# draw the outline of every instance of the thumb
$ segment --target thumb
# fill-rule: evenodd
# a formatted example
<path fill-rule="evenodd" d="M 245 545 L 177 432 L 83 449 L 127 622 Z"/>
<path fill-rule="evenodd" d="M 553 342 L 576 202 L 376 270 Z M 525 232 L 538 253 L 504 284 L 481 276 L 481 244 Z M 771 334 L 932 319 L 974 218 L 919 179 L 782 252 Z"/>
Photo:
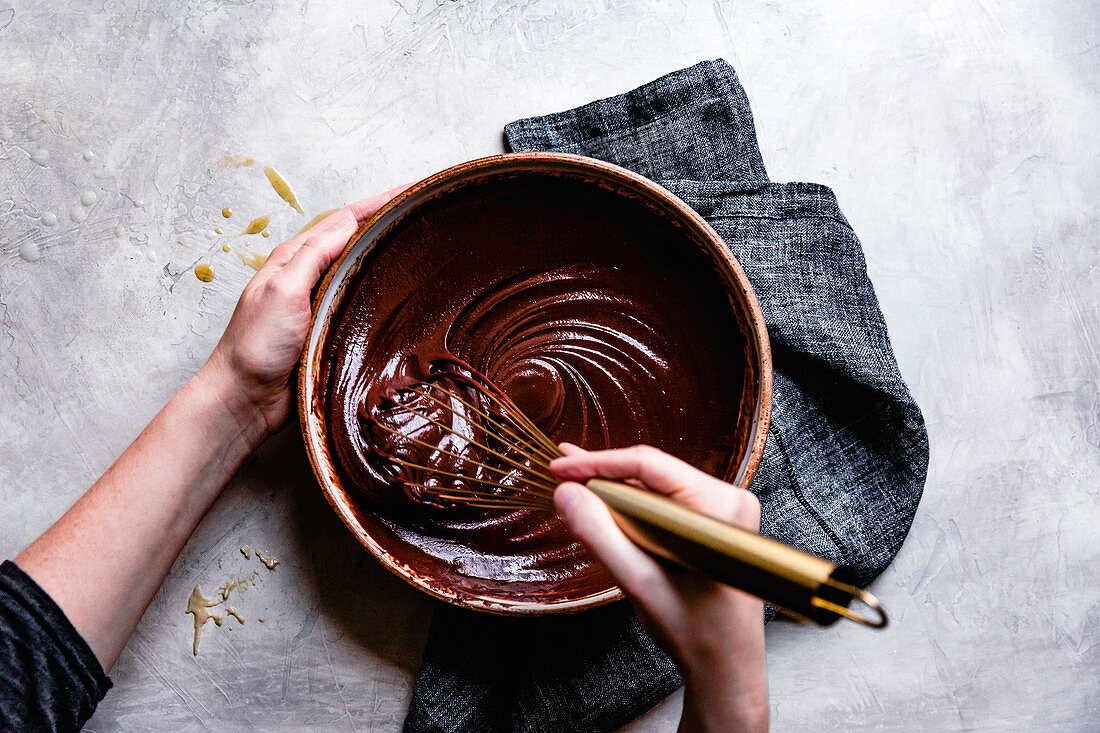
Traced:
<path fill-rule="evenodd" d="M 597 557 L 627 594 L 634 597 L 653 592 L 655 581 L 664 577 L 661 569 L 657 562 L 629 540 L 616 523 L 609 509 L 596 495 L 578 483 L 568 482 L 559 485 L 554 494 L 554 503 L 560 517 L 571 533 Z"/>
<path fill-rule="evenodd" d="M 346 207 L 355 218 L 358 224 L 361 224 L 371 217 L 384 205 L 390 200 L 414 184 L 408 183 L 394 188 L 381 194 L 376 195 L 351 204 Z"/>

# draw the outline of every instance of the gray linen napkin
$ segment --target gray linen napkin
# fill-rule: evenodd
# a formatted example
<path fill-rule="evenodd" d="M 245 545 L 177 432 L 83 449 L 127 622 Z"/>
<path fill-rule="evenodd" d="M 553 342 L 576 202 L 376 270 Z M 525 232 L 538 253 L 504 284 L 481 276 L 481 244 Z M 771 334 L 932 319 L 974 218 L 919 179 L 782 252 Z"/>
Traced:
<path fill-rule="evenodd" d="M 762 532 L 849 567 L 860 585 L 871 581 L 892 561 L 909 529 L 924 486 L 929 446 L 922 415 L 901 378 L 858 240 L 828 188 L 814 183 L 770 183 L 760 154 L 747 98 L 731 65 L 718 59 L 675 72 L 627 93 L 569 111 L 513 122 L 505 128 L 508 145 L 515 151 L 551 150 L 586 155 L 626 167 L 659 182 L 694 208 L 714 226 L 743 267 L 758 296 L 770 333 L 775 370 L 772 424 L 761 466 L 751 487 L 762 501 Z M 440 606 L 437 610 L 405 725 L 410 732 L 507 731 L 612 731 L 646 711 L 681 684 L 675 667 L 645 634 L 627 603 L 573 616 L 553 619 L 500 619 Z"/>

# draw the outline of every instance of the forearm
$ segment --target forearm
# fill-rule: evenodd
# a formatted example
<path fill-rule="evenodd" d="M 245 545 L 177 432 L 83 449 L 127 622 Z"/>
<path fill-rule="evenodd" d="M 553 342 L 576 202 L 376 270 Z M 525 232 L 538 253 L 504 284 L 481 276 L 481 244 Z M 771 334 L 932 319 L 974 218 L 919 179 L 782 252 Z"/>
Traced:
<path fill-rule="evenodd" d="M 209 364 L 182 388 L 111 467 L 51 528 L 16 558 L 16 563 L 56 601 L 107 669 L 111 667 L 188 538 L 232 474 L 263 435 L 263 429 L 235 399 L 229 386 Z"/>
<path fill-rule="evenodd" d="M 291 410 L 289 380 L 310 328 L 310 291 L 359 226 L 401 189 L 342 208 L 306 231 L 275 247 L 243 292 L 229 324 L 207 364 L 170 402 L 92 488 L 51 528 L 15 559 L 18 565 L 50 595 L 89 644 L 105 669 L 110 669 L 180 551 L 211 504 L 250 451 L 272 430 L 284 423 Z"/>

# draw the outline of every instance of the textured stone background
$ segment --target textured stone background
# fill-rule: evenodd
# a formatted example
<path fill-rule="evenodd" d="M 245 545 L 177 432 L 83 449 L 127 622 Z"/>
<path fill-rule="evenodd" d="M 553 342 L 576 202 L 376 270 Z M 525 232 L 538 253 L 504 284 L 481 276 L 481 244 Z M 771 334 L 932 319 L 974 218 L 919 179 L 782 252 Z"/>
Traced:
<path fill-rule="evenodd" d="M 274 236 L 251 246 L 263 251 L 305 222 L 275 197 L 257 168 L 217 168 L 223 153 L 247 153 L 278 168 L 293 184 L 310 214 L 500 149 L 503 123 L 618 92 L 704 58 L 725 56 L 737 67 L 752 102 L 766 163 L 774 180 L 810 180 L 831 185 L 861 238 L 904 372 L 928 418 L 933 456 L 926 495 L 907 545 L 875 587 L 896 622 L 882 635 L 844 624 L 825 631 L 780 624 L 768 630 L 775 729 L 1070 729 L 1096 726 L 1100 683 L 1100 498 L 1100 342 L 1097 202 L 1100 195 L 1100 13 L 1093 2 L 1025 2 L 751 4 L 716 0 L 368 1 L 335 8 L 320 2 L 0 2 L 0 556 L 10 557 L 45 528 L 90 484 L 209 353 L 251 271 L 207 237 L 222 206 L 234 207 L 233 230 L 250 217 L 271 213 Z M 237 477 L 192 539 L 114 672 L 115 686 L 88 727 L 89 731 L 233 728 L 399 730 L 429 616 L 430 603 L 383 571 L 354 544 L 322 501 L 292 430 L 273 439 Z M 248 623 L 207 629 L 198 658 L 192 658 L 185 601 L 196 582 L 212 589 L 250 566 L 236 551 L 244 542 L 282 557 L 282 565 L 236 603 Z M 673 730 L 680 700 L 674 695 L 630 730 Z M 81 224 L 69 215 L 87 189 L 98 195 Z M 198 260 L 212 263 L 217 277 L 204 286 L 188 270 Z"/>

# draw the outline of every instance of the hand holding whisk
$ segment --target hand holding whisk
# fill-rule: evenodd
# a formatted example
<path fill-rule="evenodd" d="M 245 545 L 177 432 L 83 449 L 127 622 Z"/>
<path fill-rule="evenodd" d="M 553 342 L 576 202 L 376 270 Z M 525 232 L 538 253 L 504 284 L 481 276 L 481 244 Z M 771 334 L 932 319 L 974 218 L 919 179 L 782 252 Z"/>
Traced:
<path fill-rule="evenodd" d="M 361 411 L 380 470 L 417 500 L 446 510 L 467 506 L 487 509 L 553 511 L 553 494 L 560 481 L 550 469 L 550 462 L 566 454 L 494 384 L 477 374 L 448 370 L 434 372 L 430 381 L 413 382 L 398 390 L 375 411 Z M 726 523 L 656 493 L 621 482 L 592 477 L 584 485 L 606 504 L 628 538 L 651 554 L 703 572 L 710 577 L 824 626 L 842 617 L 879 629 L 887 625 L 885 610 L 871 594 L 837 578 L 843 571 L 835 564 L 776 541 Z M 871 619 L 849 608 L 853 601 L 862 602 L 876 614 Z"/>

